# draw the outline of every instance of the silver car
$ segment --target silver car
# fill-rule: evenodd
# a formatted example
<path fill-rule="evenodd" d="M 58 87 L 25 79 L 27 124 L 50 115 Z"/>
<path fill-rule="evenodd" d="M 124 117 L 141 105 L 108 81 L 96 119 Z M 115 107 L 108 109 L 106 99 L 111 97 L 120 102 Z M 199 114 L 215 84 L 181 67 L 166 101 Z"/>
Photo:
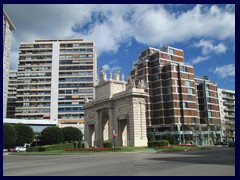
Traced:
<path fill-rule="evenodd" d="M 26 151 L 26 147 L 20 146 L 16 146 L 14 149 L 15 152 L 25 152 Z"/>

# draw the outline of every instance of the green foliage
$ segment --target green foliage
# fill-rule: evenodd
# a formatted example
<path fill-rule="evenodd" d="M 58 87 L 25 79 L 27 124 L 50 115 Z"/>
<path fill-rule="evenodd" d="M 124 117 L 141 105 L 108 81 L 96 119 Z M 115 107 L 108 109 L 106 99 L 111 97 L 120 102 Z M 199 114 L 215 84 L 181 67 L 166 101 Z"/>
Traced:
<path fill-rule="evenodd" d="M 78 141 L 78 148 L 82 148 L 82 141 Z"/>
<path fill-rule="evenodd" d="M 49 151 L 58 150 L 62 150 L 70 148 L 74 148 L 74 143 L 67 143 L 63 144 L 59 144 L 49 145 L 44 146 L 34 147 L 27 148 L 27 152 L 42 152 Z"/>
<path fill-rule="evenodd" d="M 109 141 L 104 141 L 103 143 L 103 147 L 106 148 L 112 148 L 113 146 L 111 142 Z"/>
<path fill-rule="evenodd" d="M 153 141 L 157 140 L 156 139 L 155 136 L 153 132 L 147 132 L 147 136 L 148 142 Z"/>
<path fill-rule="evenodd" d="M 44 129 L 43 129 L 41 133 L 41 140 L 43 144 L 49 145 L 54 144 L 58 144 L 64 141 L 64 138 L 63 133 L 61 128 L 57 127 L 48 127 Z"/>
<path fill-rule="evenodd" d="M 4 123 L 3 126 L 3 148 L 8 148 L 14 146 L 15 142 L 16 142 L 17 136 L 16 132 L 13 126 L 9 124 Z"/>
<path fill-rule="evenodd" d="M 17 138 L 15 144 L 17 146 L 22 146 L 26 143 L 30 143 L 29 144 L 33 142 L 34 138 L 34 132 L 33 130 L 29 125 L 25 124 L 16 124 L 13 126 L 16 132 L 17 136 Z"/>
<path fill-rule="evenodd" d="M 68 142 L 73 141 L 81 141 L 83 136 L 81 131 L 77 128 L 73 127 L 66 127 L 62 128 L 64 139 L 64 141 L 70 141 Z"/>
<path fill-rule="evenodd" d="M 177 141 L 174 135 L 170 134 L 166 134 L 162 136 L 163 141 L 164 140 L 168 140 L 171 145 L 172 143 L 172 145 L 177 143 Z"/>
<path fill-rule="evenodd" d="M 157 140 L 159 141 L 154 141 L 148 142 L 148 147 L 155 147 L 164 146 L 168 146 L 169 142 L 168 140 Z"/>

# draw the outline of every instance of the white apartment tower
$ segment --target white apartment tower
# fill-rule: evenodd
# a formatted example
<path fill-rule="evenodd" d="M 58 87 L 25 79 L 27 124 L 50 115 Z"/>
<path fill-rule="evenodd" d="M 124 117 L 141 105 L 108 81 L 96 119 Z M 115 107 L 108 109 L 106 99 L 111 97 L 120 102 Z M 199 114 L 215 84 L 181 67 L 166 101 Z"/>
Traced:
<path fill-rule="evenodd" d="M 231 90 L 224 89 L 218 88 L 219 105 L 220 109 L 221 122 L 222 126 L 223 140 L 225 141 L 234 140 L 235 138 L 235 91 Z"/>
<path fill-rule="evenodd" d="M 24 42 L 20 43 L 20 47 L 18 73 L 17 102 L 18 106 L 16 109 L 16 118 L 21 119 L 50 121 L 54 121 L 58 124 L 84 124 L 84 113 L 82 108 L 85 98 L 94 99 L 94 87 L 97 77 L 97 73 L 96 69 L 97 63 L 95 45 L 93 41 L 86 41 L 82 39 L 71 39 L 69 40 L 37 40 L 34 42 Z"/>
<path fill-rule="evenodd" d="M 6 117 L 9 118 L 15 118 L 16 99 L 17 82 L 17 70 L 9 70 L 9 76 L 8 91 L 7 108 L 7 113 Z"/>
<path fill-rule="evenodd" d="M 12 40 L 12 31 L 14 31 L 16 29 L 14 25 L 10 19 L 5 11 L 3 9 L 3 118 L 7 117 L 6 116 L 7 102 L 8 85 L 9 75 L 10 57 L 11 48 Z"/>

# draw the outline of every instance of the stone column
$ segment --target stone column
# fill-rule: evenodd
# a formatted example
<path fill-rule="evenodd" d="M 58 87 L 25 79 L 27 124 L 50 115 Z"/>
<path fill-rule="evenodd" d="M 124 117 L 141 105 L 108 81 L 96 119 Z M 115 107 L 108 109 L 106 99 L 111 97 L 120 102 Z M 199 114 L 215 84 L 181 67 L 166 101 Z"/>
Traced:
<path fill-rule="evenodd" d="M 117 131 L 116 130 L 115 128 L 114 130 L 114 125 L 113 121 L 114 123 L 113 114 L 113 109 L 111 106 L 109 109 L 109 141 L 112 142 L 113 145 L 113 130 Z"/>

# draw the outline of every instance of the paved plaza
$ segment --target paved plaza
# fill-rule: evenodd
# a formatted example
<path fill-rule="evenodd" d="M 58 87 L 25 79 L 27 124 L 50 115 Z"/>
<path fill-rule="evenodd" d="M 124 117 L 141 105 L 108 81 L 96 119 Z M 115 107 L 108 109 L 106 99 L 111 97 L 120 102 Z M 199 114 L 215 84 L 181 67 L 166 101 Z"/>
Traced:
<path fill-rule="evenodd" d="M 3 155 L 3 175 L 6 176 L 235 176 L 235 148 L 221 147 L 215 149 L 184 152 L 165 153 L 161 152 L 159 153 L 147 152 L 125 153 L 113 152 L 107 153 L 64 155 Z"/>

